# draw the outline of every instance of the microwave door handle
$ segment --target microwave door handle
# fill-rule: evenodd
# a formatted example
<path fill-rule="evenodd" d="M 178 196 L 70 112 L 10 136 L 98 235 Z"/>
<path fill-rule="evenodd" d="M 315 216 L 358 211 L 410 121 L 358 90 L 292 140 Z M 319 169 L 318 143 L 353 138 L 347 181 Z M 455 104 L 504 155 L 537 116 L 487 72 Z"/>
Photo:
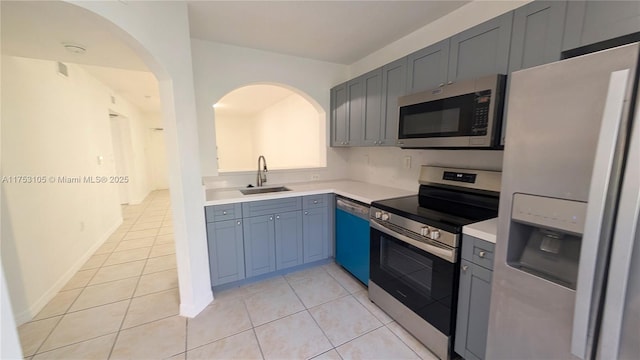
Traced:
<path fill-rule="evenodd" d="M 606 102 L 600 130 L 590 188 L 583 236 L 580 253 L 571 343 L 571 353 L 581 359 L 590 358 L 594 343 L 595 330 L 599 299 L 602 292 L 602 284 L 606 262 L 605 256 L 599 256 L 608 246 L 607 241 L 610 231 L 610 226 L 602 226 L 610 224 L 613 214 L 607 205 L 613 195 L 609 193 L 618 137 L 629 75 L 629 69 L 611 72 Z"/>
<path fill-rule="evenodd" d="M 612 247 L 612 253 L 608 276 L 607 288 L 598 349 L 598 359 L 615 359 L 620 358 L 619 351 L 625 305 L 633 256 L 638 260 L 640 245 L 640 188 L 640 127 L 638 123 L 640 119 L 640 107 L 636 107 L 636 114 L 629 146 L 625 172 L 618 209 Z M 633 276 L 640 276 L 636 272 Z"/>

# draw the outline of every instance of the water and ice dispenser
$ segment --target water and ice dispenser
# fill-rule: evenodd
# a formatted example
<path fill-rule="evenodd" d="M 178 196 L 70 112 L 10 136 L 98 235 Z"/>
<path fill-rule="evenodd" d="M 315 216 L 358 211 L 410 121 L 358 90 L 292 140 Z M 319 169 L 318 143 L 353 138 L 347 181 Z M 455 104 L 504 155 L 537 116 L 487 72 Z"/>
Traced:
<path fill-rule="evenodd" d="M 555 283 L 572 289 L 576 288 L 581 243 L 587 204 L 583 202 L 525 194 L 516 193 L 513 197 L 510 228 L 508 241 L 507 262 L 510 266 Z"/>

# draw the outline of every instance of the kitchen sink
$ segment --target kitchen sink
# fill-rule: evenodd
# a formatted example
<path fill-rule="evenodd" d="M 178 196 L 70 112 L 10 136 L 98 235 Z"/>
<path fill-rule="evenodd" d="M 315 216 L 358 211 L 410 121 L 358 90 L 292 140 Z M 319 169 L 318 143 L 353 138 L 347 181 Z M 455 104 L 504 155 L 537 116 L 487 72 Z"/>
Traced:
<path fill-rule="evenodd" d="M 243 189 L 239 191 L 244 195 L 248 195 L 259 194 L 277 192 L 289 191 L 291 190 L 283 186 L 279 186 L 281 187 L 266 187 L 264 188 L 262 187 Z"/>

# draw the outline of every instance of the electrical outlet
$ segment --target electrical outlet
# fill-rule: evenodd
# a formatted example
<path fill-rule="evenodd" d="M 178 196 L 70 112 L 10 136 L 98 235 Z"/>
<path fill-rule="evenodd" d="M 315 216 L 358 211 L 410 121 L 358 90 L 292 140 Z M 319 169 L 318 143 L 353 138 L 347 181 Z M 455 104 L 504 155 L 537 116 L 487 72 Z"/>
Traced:
<path fill-rule="evenodd" d="M 405 156 L 404 159 L 404 166 L 406 169 L 410 169 L 411 167 L 411 156 Z"/>
<path fill-rule="evenodd" d="M 364 155 L 364 161 L 366 165 L 369 165 L 370 163 L 370 158 L 368 154 Z"/>
<path fill-rule="evenodd" d="M 82 233 L 85 229 L 85 223 L 86 222 L 82 221 L 80 223 L 80 230 Z"/>
<path fill-rule="evenodd" d="M 320 179 L 320 176 L 317 174 L 313 174 L 312 176 L 311 174 L 311 179 L 312 181 L 316 181 Z"/>

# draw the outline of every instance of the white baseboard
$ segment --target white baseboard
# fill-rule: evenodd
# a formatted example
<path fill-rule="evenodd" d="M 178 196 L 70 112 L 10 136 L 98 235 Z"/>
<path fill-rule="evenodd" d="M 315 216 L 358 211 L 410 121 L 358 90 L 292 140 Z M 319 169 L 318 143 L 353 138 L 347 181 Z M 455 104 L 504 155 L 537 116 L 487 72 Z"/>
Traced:
<path fill-rule="evenodd" d="M 67 283 L 96 251 L 99 247 L 103 245 L 106 241 L 118 228 L 122 224 L 123 220 L 120 216 L 114 223 L 100 238 L 97 242 L 86 251 L 64 274 L 61 278 L 57 281 L 32 304 L 25 310 L 15 315 L 15 321 L 18 326 L 31 320 L 44 308 L 50 300 L 54 298 Z"/>

